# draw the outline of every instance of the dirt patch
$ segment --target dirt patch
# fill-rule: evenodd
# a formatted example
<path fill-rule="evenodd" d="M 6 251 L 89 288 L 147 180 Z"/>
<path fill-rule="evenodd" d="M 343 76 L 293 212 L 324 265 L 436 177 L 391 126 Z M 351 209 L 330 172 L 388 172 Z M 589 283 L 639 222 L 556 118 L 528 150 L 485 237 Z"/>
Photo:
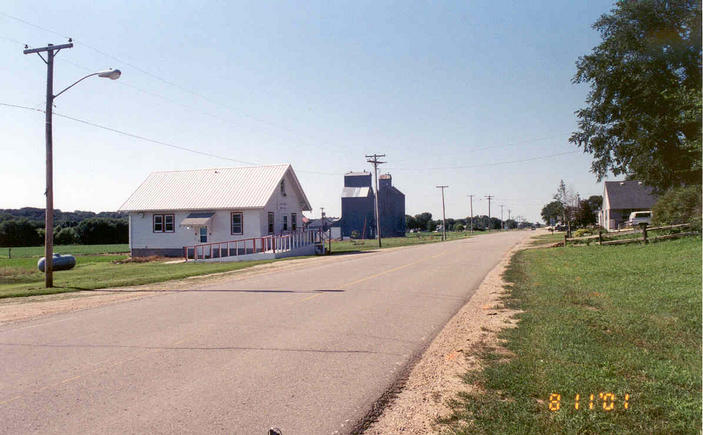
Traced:
<path fill-rule="evenodd" d="M 512 256 L 515 252 L 526 247 L 530 243 L 527 239 L 509 251 L 495 268 L 490 271 L 468 303 L 452 318 L 432 342 L 410 372 L 404 387 L 386 407 L 380 417 L 363 433 L 376 435 L 394 433 L 423 434 L 439 431 L 435 424 L 436 418 L 448 415 L 450 410 L 446 403 L 460 392 L 473 392 L 478 391 L 477 387 L 463 381 L 461 377 L 467 372 L 480 369 L 480 354 L 488 349 L 502 350 L 501 342 L 498 338 L 499 331 L 505 328 L 514 327 L 517 322 L 514 317 L 519 312 L 502 307 L 500 299 L 506 292 L 502 275 Z"/>
<path fill-rule="evenodd" d="M 172 258 L 157 256 L 147 256 L 143 257 L 128 257 L 124 259 L 120 260 L 115 260 L 111 263 L 118 264 L 137 263 L 160 262 L 168 262 L 172 260 Z"/>

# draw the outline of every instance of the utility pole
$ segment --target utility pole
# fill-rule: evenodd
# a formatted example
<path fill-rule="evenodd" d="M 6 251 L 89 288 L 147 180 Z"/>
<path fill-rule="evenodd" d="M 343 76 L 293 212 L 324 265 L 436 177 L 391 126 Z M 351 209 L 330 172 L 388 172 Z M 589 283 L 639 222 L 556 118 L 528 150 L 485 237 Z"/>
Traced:
<path fill-rule="evenodd" d="M 375 206 L 376 224 L 378 244 L 379 248 L 382 248 L 380 225 L 380 218 L 378 200 L 379 193 L 378 188 L 378 178 L 377 169 L 379 164 L 387 163 L 377 160 L 381 157 L 385 157 L 385 154 L 380 155 L 376 154 L 371 155 L 366 155 L 367 162 L 372 163 L 374 167 L 375 185 Z"/>
<path fill-rule="evenodd" d="M 81 78 L 54 95 L 53 84 L 54 58 L 60 50 L 73 47 L 72 39 L 69 38 L 68 43 L 57 45 L 49 44 L 45 47 L 30 49 L 26 44 L 23 54 L 37 54 L 47 66 L 47 75 L 45 121 L 46 159 L 46 181 L 45 238 L 45 255 L 44 259 L 45 287 L 49 288 L 53 286 L 53 214 L 54 210 L 53 203 L 53 156 L 52 133 L 53 104 L 55 99 L 75 85 L 89 77 L 96 76 L 117 80 L 121 75 L 121 71 L 117 69 L 104 70 L 89 74 Z M 40 54 L 46 52 L 46 59 Z"/>
<path fill-rule="evenodd" d="M 469 194 L 471 195 L 468 195 L 470 199 L 470 231 L 472 235 L 473 233 L 473 209 L 472 205 L 473 199 L 474 194 Z"/>
<path fill-rule="evenodd" d="M 511 217 L 511 211 L 512 210 L 508 209 L 508 221 L 510 221 Z"/>
<path fill-rule="evenodd" d="M 53 287 L 53 212 L 53 157 L 52 134 L 52 114 L 54 97 L 53 86 L 54 57 L 61 49 L 73 47 L 73 44 L 69 38 L 69 43 L 58 45 L 49 44 L 45 47 L 32 49 L 29 49 L 25 46 L 24 54 L 30 54 L 34 53 L 38 54 L 47 65 L 46 103 L 45 116 L 46 182 L 45 237 L 45 261 L 44 265 L 45 277 L 45 287 L 49 288 Z M 41 55 L 42 51 L 46 53 L 46 59 Z"/>
<path fill-rule="evenodd" d="M 505 229 L 504 225 L 503 214 L 503 209 L 504 205 L 501 204 L 500 206 L 501 210 L 501 230 L 503 230 Z"/>
<path fill-rule="evenodd" d="M 512 220 L 511 219 L 511 209 L 508 209 L 508 221 Z"/>
<path fill-rule="evenodd" d="M 492 225 L 491 218 L 491 209 L 490 207 L 491 203 L 491 199 L 494 197 L 490 195 L 488 195 L 484 197 L 488 199 L 488 210 L 489 226 L 488 230 L 490 231 Z"/>
<path fill-rule="evenodd" d="M 440 188 L 442 193 L 442 204 L 443 218 L 443 222 L 442 239 L 446 241 L 446 223 L 445 208 L 444 189 L 450 187 L 447 185 L 439 185 L 441 186 L 436 186 L 436 188 Z"/>

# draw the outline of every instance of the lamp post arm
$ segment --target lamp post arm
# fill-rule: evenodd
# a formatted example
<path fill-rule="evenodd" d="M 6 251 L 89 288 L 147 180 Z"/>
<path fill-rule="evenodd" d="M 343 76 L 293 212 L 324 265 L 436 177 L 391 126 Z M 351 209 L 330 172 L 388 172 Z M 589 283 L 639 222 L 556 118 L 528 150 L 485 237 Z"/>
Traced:
<path fill-rule="evenodd" d="M 55 95 L 54 94 L 54 99 L 61 95 L 62 94 L 66 91 L 87 78 L 100 74 L 100 72 L 95 72 L 97 73 L 92 73 L 87 75 L 76 81 Z"/>

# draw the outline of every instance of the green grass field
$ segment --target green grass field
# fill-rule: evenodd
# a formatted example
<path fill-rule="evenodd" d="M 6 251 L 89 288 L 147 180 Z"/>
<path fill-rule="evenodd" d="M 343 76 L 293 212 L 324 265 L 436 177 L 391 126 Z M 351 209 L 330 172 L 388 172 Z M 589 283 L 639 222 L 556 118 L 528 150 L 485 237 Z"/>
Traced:
<path fill-rule="evenodd" d="M 514 256 L 505 276 L 511 286 L 504 304 L 524 311 L 517 328 L 504 331 L 501 336 L 512 355 L 507 357 L 497 349 L 482 349 L 484 368 L 481 372 L 466 374 L 466 381 L 479 385 L 481 394 L 462 394 L 453 405 L 454 415 L 442 422 L 455 433 L 592 433 L 701 433 L 701 238 L 693 238 L 642 245 L 572 247 L 521 251 Z M 590 394 L 594 394 L 593 406 L 590 410 Z M 625 394 L 630 397 L 625 409 Z"/>
<path fill-rule="evenodd" d="M 107 245 L 60 245 L 54 246 L 54 252 L 61 254 L 84 255 L 111 254 L 120 254 L 129 253 L 129 244 L 109 244 Z M 34 247 L 26 247 L 0 248 L 0 258 L 8 258 L 10 251 L 12 258 L 39 257 L 44 257 L 44 246 L 36 246 Z"/>
<path fill-rule="evenodd" d="M 552 243 L 563 242 L 564 232 L 556 232 L 550 233 L 542 234 L 538 236 L 534 237 L 530 240 L 530 246 L 544 245 Z"/>
<path fill-rule="evenodd" d="M 11 258 L 0 258 L 0 298 L 17 297 L 70 292 L 74 291 L 147 284 L 207 274 L 238 270 L 255 265 L 286 259 L 222 263 L 190 263 L 167 264 L 163 262 L 135 263 L 126 263 L 118 264 L 113 261 L 127 259 L 126 255 L 76 255 L 77 263 L 74 269 L 66 271 L 58 271 L 54 273 L 54 288 L 44 289 L 44 275 L 36 269 L 38 257 Z"/>
<path fill-rule="evenodd" d="M 420 233 L 408 233 L 406 237 L 402 237 L 386 238 L 382 239 L 382 248 L 388 248 L 406 246 L 421 244 L 432 243 L 441 241 L 442 234 L 438 232 L 424 232 Z M 367 240 L 358 240 L 332 241 L 332 254 L 358 251 L 365 251 L 378 249 L 378 243 L 376 239 L 371 239 Z M 455 240 L 471 237 L 470 232 L 454 232 L 450 231 L 446 233 L 448 241 Z M 474 235 L 482 234 L 482 232 L 474 232 Z"/>

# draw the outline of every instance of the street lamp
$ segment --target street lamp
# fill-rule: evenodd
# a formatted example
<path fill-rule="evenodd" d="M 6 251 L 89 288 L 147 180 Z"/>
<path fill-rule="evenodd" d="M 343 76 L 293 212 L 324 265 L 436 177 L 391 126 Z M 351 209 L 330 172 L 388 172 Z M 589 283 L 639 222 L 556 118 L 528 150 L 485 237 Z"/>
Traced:
<path fill-rule="evenodd" d="M 69 43 L 58 45 L 49 44 L 45 47 L 30 49 L 25 46 L 24 54 L 31 54 L 36 53 L 47 64 L 47 77 L 45 123 L 46 149 L 46 193 L 45 228 L 45 261 L 44 265 L 45 279 L 45 288 L 53 287 L 53 166 L 52 143 L 53 100 L 81 81 L 89 77 L 97 75 L 101 77 L 116 80 L 121 76 L 121 70 L 106 70 L 86 75 L 55 95 L 53 93 L 53 77 L 54 57 L 61 49 L 74 47 L 70 38 Z M 46 59 L 40 54 L 46 52 Z"/>

